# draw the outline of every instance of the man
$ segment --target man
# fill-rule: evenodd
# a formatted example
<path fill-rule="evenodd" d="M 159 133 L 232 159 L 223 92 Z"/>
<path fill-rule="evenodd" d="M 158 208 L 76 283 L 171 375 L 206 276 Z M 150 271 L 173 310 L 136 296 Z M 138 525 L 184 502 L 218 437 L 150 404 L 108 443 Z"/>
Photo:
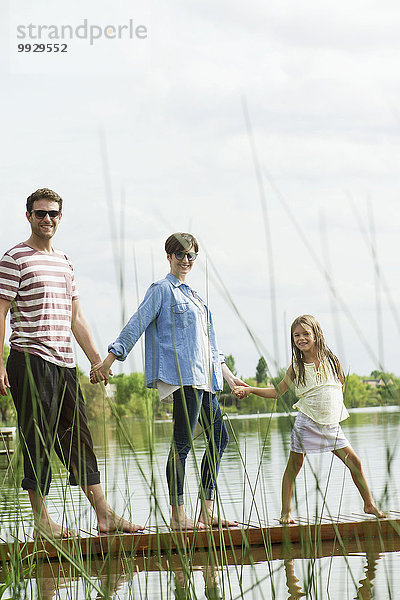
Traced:
<path fill-rule="evenodd" d="M 10 249 L 0 261 L 0 345 L 4 344 L 6 316 L 9 310 L 12 334 L 10 338 L 11 349 L 6 370 L 0 360 L 0 394 L 5 395 L 9 386 L 17 410 L 19 431 L 24 461 L 24 476 L 22 487 L 28 491 L 33 512 L 36 531 L 52 537 L 69 537 L 76 534 L 54 522 L 47 513 L 46 499 L 51 482 L 50 453 L 52 447 L 70 472 L 69 480 L 72 485 L 80 485 L 96 512 L 99 532 L 123 531 L 132 532 L 144 529 L 117 516 L 108 504 L 103 493 L 91 436 L 88 426 L 84 401 L 76 376 L 70 330 L 93 366 L 101 362 L 87 322 L 82 313 L 71 263 L 65 254 L 53 248 L 51 242 L 62 217 L 62 198 L 52 190 L 45 188 L 37 191 L 27 198 L 26 216 L 31 228 L 31 235 L 28 240 Z M 109 377 L 103 377 L 106 383 Z"/>

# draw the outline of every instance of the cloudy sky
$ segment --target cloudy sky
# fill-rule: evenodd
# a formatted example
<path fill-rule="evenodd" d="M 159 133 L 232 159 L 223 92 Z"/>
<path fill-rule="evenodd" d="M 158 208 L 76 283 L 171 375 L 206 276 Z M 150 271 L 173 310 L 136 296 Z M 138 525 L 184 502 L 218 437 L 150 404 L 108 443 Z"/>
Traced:
<path fill-rule="evenodd" d="M 191 230 L 201 241 L 201 253 L 189 281 L 210 302 L 222 351 L 234 355 L 239 374 L 253 376 L 260 353 L 267 355 L 272 371 L 288 362 L 289 324 L 298 314 L 313 313 L 321 322 L 328 342 L 350 372 L 367 374 L 379 364 L 399 375 L 400 289 L 398 271 L 399 188 L 399 4 L 394 1 L 323 0 L 271 1 L 150 0 L 145 3 L 93 1 L 65 3 L 13 0 L 1 7 L 2 137 L 1 252 L 29 236 L 23 208 L 26 197 L 38 187 L 52 187 L 65 198 L 64 217 L 54 242 L 73 259 L 83 306 L 102 353 L 120 330 L 123 306 L 129 316 L 151 282 L 168 272 L 162 244 L 172 231 Z M 18 52 L 18 44 L 67 43 L 66 53 Z M 107 39 L 104 31 L 112 32 L 124 25 L 141 28 L 142 37 L 128 37 L 129 28 L 120 29 L 122 39 Z M 125 371 L 143 368 L 140 345 L 124 366 Z M 124 303 L 118 289 L 116 265 L 122 265 L 125 274 Z M 60 33 L 65 26 L 64 40 L 48 39 L 45 32 Z M 87 371 L 87 363 L 78 352 L 78 363 Z M 38 25 L 49 26 L 38 40 Z M 90 30 L 102 37 L 90 43 Z M 17 30 L 26 32 L 23 39 L 17 37 Z"/>

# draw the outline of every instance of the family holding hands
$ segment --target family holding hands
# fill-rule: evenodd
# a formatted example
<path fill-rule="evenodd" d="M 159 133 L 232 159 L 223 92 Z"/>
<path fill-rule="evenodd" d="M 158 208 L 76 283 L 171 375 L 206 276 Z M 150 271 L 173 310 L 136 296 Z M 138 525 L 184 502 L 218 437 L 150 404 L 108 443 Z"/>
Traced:
<path fill-rule="evenodd" d="M 302 315 L 293 322 L 291 329 L 292 360 L 284 378 L 277 387 L 253 388 L 232 374 L 218 348 L 212 315 L 208 306 L 185 280 L 195 264 L 199 249 L 197 239 L 189 233 L 173 233 L 164 244 L 170 273 L 149 287 L 142 302 L 114 342 L 108 346 L 108 354 L 102 362 L 80 307 L 71 264 L 67 256 L 51 247 L 51 240 L 61 219 L 62 199 L 53 191 L 43 187 L 28 198 L 26 215 L 33 233 L 29 239 L 6 252 L 0 263 L 0 342 L 4 343 L 5 317 L 10 309 L 12 334 L 10 339 L 11 351 L 7 369 L 0 369 L 0 394 L 5 394 L 10 386 L 16 408 L 24 458 L 25 476 L 21 486 L 29 492 L 36 528 L 66 538 L 75 533 L 54 523 L 48 516 L 45 501 L 51 478 L 49 461 L 43 461 L 53 447 L 70 472 L 70 483 L 80 485 L 97 513 L 99 531 L 119 530 L 133 532 L 144 529 L 117 516 L 106 503 L 102 490 L 84 405 L 76 375 L 71 344 L 71 331 L 91 362 L 90 381 L 108 383 L 114 360 L 124 361 L 141 336 L 145 333 L 145 374 L 147 386 L 158 390 L 160 398 L 173 397 L 173 438 L 166 466 L 166 472 L 171 510 L 171 529 L 204 529 L 218 525 L 233 527 L 237 522 L 222 519 L 214 508 L 214 497 L 221 458 L 228 443 L 228 434 L 217 396 L 225 379 L 239 400 L 251 393 L 273 399 L 283 395 L 293 384 L 298 400 L 295 406 L 298 410 L 291 436 L 290 456 L 283 476 L 281 523 L 292 524 L 290 505 L 296 477 L 301 468 L 306 453 L 333 452 L 347 466 L 364 502 L 364 511 L 380 518 L 386 516 L 374 505 L 359 459 L 344 435 L 340 423 L 349 416 L 343 402 L 344 375 L 339 360 L 326 345 L 319 323 L 310 315 Z M 197 522 L 187 516 L 184 507 L 184 484 L 186 459 L 192 447 L 194 430 L 199 421 L 208 442 L 201 462 L 200 515 Z"/>

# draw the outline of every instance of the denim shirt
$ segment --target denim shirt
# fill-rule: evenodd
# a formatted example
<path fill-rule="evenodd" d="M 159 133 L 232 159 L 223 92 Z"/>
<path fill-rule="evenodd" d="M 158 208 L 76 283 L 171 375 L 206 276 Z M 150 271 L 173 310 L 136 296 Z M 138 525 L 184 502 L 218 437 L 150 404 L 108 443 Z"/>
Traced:
<path fill-rule="evenodd" d="M 202 299 L 187 285 L 169 273 L 165 278 L 152 284 L 147 291 L 143 301 L 123 329 L 115 342 L 108 347 L 108 351 L 113 353 L 122 362 L 145 331 L 145 370 L 147 387 L 157 387 L 157 379 L 172 385 L 204 386 L 207 382 L 206 361 L 202 339 L 202 326 L 200 310 L 190 298 L 192 294 L 205 305 Z M 211 352 L 213 391 L 222 390 L 222 379 L 221 362 L 224 362 L 224 355 L 219 353 L 211 315 L 206 306 L 208 318 L 208 334 Z"/>

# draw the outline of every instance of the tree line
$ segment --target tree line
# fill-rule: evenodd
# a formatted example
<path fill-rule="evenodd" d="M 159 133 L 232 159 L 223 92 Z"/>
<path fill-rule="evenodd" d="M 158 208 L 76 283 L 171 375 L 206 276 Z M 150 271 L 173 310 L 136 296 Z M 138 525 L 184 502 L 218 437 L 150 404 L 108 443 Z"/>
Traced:
<path fill-rule="evenodd" d="M 122 374 L 113 377 L 110 386 L 113 409 L 122 417 L 128 416 L 140 418 L 169 418 L 172 413 L 172 402 L 160 401 L 157 390 L 146 388 L 144 373 L 132 373 L 128 375 Z M 368 378 L 353 374 L 346 376 L 345 403 L 348 408 L 369 407 L 391 405 L 400 405 L 400 378 L 391 373 L 373 370 Z M 220 403 L 226 412 L 244 414 L 279 412 L 283 413 L 291 411 L 296 401 L 296 397 L 292 388 L 281 398 L 277 400 L 257 397 L 253 394 L 239 401 L 232 393 L 225 381 L 224 388 L 220 395 Z M 88 418 L 93 420 L 111 417 L 110 403 L 105 396 L 103 386 L 90 384 L 89 378 L 77 367 L 80 383 L 86 403 Z M 269 377 L 267 362 L 262 356 L 257 363 L 254 377 L 243 379 L 249 385 L 262 387 L 272 385 L 276 386 L 284 376 L 285 370 L 281 370 L 276 377 Z M 16 423 L 16 415 L 10 392 L 7 396 L 0 396 L 0 419 L 3 424 L 11 425 Z M 237 375 L 234 356 L 227 355 L 226 362 L 231 371 Z M 9 347 L 3 346 L 3 361 L 5 365 L 9 352 Z M 364 380 L 376 380 L 378 385 L 367 384 Z"/>
<path fill-rule="evenodd" d="M 392 373 L 374 370 L 368 377 L 355 374 L 350 374 L 346 376 L 344 396 L 344 402 L 348 408 L 355 408 L 374 407 L 394 405 L 400 405 L 400 378 Z M 226 410 L 245 414 L 275 412 L 289 412 L 297 400 L 293 387 L 288 390 L 284 396 L 276 400 L 261 398 L 252 394 L 238 402 L 230 392 L 229 388 L 225 382 L 221 400 L 225 405 Z M 267 363 L 264 357 L 260 357 L 256 367 L 255 376 L 243 380 L 251 386 L 265 387 L 271 385 L 276 387 L 283 378 L 286 370 L 282 368 L 276 377 L 269 377 Z M 233 373 L 237 375 L 234 357 L 231 355 L 225 358 L 227 363 Z M 376 385 L 371 384 L 376 381 Z"/>

